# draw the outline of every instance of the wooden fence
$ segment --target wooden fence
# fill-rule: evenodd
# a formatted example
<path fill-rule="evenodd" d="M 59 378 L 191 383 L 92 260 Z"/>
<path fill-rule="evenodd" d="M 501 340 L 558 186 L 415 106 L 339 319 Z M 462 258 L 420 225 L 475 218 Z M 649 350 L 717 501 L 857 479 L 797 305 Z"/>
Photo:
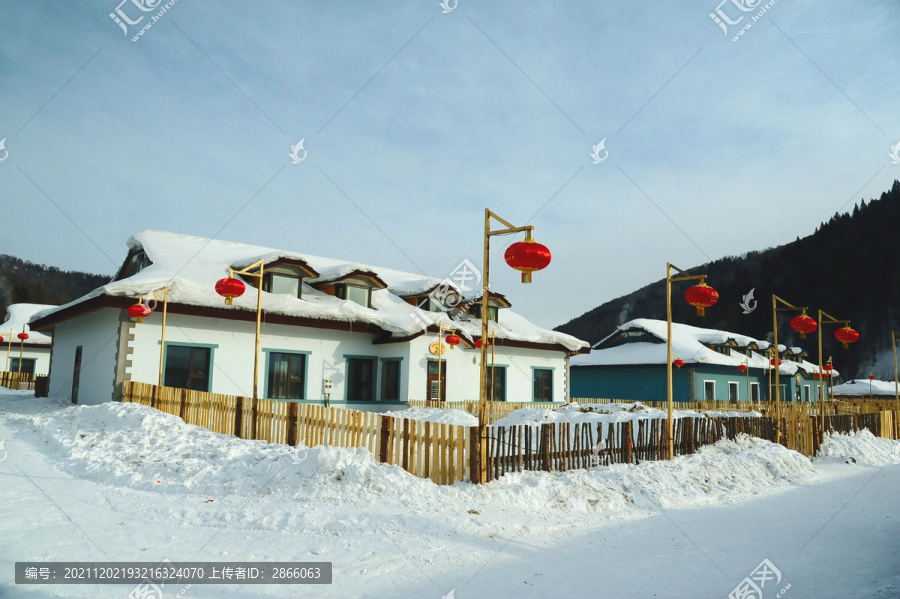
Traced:
<path fill-rule="evenodd" d="M 496 401 L 489 405 L 487 422 L 491 424 L 507 416 L 513 412 L 524 408 L 543 409 L 555 410 L 565 404 L 548 402 L 504 402 Z M 453 401 L 419 400 L 412 399 L 408 403 L 411 408 L 430 407 L 448 409 L 455 409 L 465 411 L 474 415 L 478 414 L 478 401 Z"/>
<path fill-rule="evenodd" d="M 218 433 L 234 435 L 244 439 L 255 439 L 295 446 L 302 443 L 310 448 L 319 445 L 366 448 L 378 461 L 399 466 L 411 474 L 432 480 L 438 484 L 449 484 L 470 479 L 469 449 L 473 432 L 472 428 L 390 417 L 382 414 L 285 401 L 257 399 L 255 405 L 251 398 L 202 392 L 128 381 L 121 384 L 119 394 L 122 401 L 140 403 L 180 417 L 187 423 L 197 425 Z"/>
<path fill-rule="evenodd" d="M 478 428 L 441 424 L 386 416 L 382 414 L 291 402 L 223 395 L 129 381 L 120 384 L 120 400 L 143 404 L 180 417 L 185 421 L 219 433 L 289 445 L 356 447 L 365 448 L 380 462 L 397 465 L 409 473 L 442 484 L 479 480 L 476 452 Z M 618 423 L 548 423 L 537 425 L 487 426 L 486 451 L 487 482 L 510 472 L 535 471 L 560 471 L 604 465 L 664 459 L 666 455 L 666 418 L 650 417 Z M 740 416 L 712 418 L 699 414 L 674 420 L 675 455 L 689 455 L 703 446 L 743 433 L 776 442 L 779 427 L 783 446 L 813 457 L 821 444 L 819 415 L 807 407 L 782 416 L 779 423 L 773 416 Z M 884 410 L 864 413 L 828 414 L 825 418 L 826 430 L 844 433 L 868 428 L 875 436 L 900 439 L 900 411 Z"/>
<path fill-rule="evenodd" d="M 34 389 L 35 379 L 35 375 L 27 373 L 9 372 L 0 372 L 0 386 L 12 389 L 23 390 L 30 390 Z M 47 377 L 38 377 L 42 379 Z"/>

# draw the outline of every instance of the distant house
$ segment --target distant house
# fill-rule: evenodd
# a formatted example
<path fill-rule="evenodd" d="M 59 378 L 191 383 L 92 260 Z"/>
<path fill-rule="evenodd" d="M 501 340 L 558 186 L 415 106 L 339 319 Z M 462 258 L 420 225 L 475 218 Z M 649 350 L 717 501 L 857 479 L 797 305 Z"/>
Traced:
<path fill-rule="evenodd" d="M 743 335 L 673 323 L 673 354 L 685 362 L 681 368 L 673 368 L 673 400 L 683 402 L 707 399 L 741 401 L 761 401 L 774 400 L 774 370 L 766 353 L 771 344 Z M 574 398 L 595 398 L 666 401 L 666 361 L 667 353 L 665 321 L 638 318 L 620 326 L 610 335 L 594 345 L 590 354 L 574 356 L 571 360 L 571 393 Z M 780 345 L 779 352 L 782 362 L 779 373 L 782 399 L 788 401 L 815 401 L 818 397 L 819 381 L 814 376 L 819 367 L 803 359 L 805 354 L 801 348 Z M 740 364 L 748 365 L 748 373 L 737 370 Z"/>
<path fill-rule="evenodd" d="M 138 324 L 126 311 L 143 296 L 169 288 L 163 367 L 163 385 L 244 396 L 252 395 L 258 277 L 235 275 L 246 284 L 246 292 L 227 307 L 215 290 L 217 280 L 262 260 L 264 268 L 258 385 L 260 398 L 349 405 L 359 409 L 382 410 L 402 405 L 410 399 L 476 400 L 479 395 L 479 352 L 474 345 L 482 330 L 474 304 L 465 300 L 466 291 L 440 279 L 368 265 L 250 245 L 156 231 L 142 231 L 128 241 L 129 252 L 113 281 L 70 303 L 36 315 L 31 326 L 54 333 L 50 396 L 70 396 L 75 403 L 97 403 L 111 400 L 118 382 L 130 380 L 156 384 L 159 376 L 162 309 L 161 302 Z M 590 350 L 587 343 L 571 336 L 538 327 L 510 309 L 505 296 L 492 294 L 490 330 L 495 331 L 495 400 L 564 402 L 567 397 L 567 368 L 570 355 Z M 440 320 L 460 337 L 461 343 L 438 358 L 436 345 Z M 447 313 L 434 298 L 452 294 L 454 307 Z"/>
<path fill-rule="evenodd" d="M 0 348 L 3 358 L 4 370 L 14 372 L 43 375 L 48 374 L 50 366 L 51 347 L 52 339 L 50 335 L 32 331 L 28 322 L 35 313 L 56 307 L 51 305 L 19 303 L 10 305 L 7 310 L 6 319 L 0 326 L 0 335 L 3 339 Z M 23 342 L 16 336 L 24 332 L 29 337 Z M 20 352 L 21 354 L 21 371 L 20 368 Z"/>

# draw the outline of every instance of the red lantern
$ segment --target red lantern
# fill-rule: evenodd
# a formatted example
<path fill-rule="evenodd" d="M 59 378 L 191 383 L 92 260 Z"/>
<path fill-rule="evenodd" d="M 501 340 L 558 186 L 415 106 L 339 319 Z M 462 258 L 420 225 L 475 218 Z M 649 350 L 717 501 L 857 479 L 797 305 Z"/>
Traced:
<path fill-rule="evenodd" d="M 0 343 L 3 343 L 4 341 L 4 339 L 1 335 L 0 337 Z"/>
<path fill-rule="evenodd" d="M 682 359 L 678 358 L 673 361 L 673 365 L 677 367 L 679 369 L 684 365 L 684 361 Z"/>
<path fill-rule="evenodd" d="M 833 366 L 830 364 L 826 364 L 823 366 L 823 370 L 826 371 L 826 374 L 822 376 L 828 376 L 829 372 L 833 370 Z"/>
<path fill-rule="evenodd" d="M 820 374 L 817 372 L 815 373 L 814 374 L 814 379 L 818 380 L 820 378 Z"/>
<path fill-rule="evenodd" d="M 744 373 L 748 369 L 747 365 L 743 364 L 742 364 L 738 366 L 738 368 L 739 372 Z"/>
<path fill-rule="evenodd" d="M 686 301 L 697 309 L 697 316 L 705 316 L 705 308 L 711 307 L 717 303 L 719 296 L 718 292 L 713 288 L 707 285 L 702 280 L 699 284 L 691 287 L 686 291 L 685 296 Z"/>
<path fill-rule="evenodd" d="M 231 276 L 219 280 L 215 285 L 215 289 L 218 294 L 224 297 L 226 305 L 232 305 L 234 297 L 240 297 L 245 291 L 245 286 L 243 282 L 235 278 L 231 274 Z"/>
<path fill-rule="evenodd" d="M 451 334 L 446 336 L 445 340 L 450 346 L 452 350 L 457 345 L 461 343 L 461 338 L 455 334 Z"/>
<path fill-rule="evenodd" d="M 770 359 L 770 365 L 775 366 L 775 358 L 771 358 L 773 359 Z M 778 365 L 780 366 L 783 362 L 781 359 L 778 359 Z"/>
<path fill-rule="evenodd" d="M 837 340 L 842 342 L 844 349 L 848 349 L 850 343 L 856 342 L 859 338 L 859 333 L 848 326 L 835 330 L 835 337 Z"/>
<path fill-rule="evenodd" d="M 514 243 L 507 248 L 505 255 L 505 259 L 508 265 L 513 268 L 522 272 L 521 279 L 523 283 L 531 283 L 532 279 L 531 272 L 541 270 L 547 267 L 551 261 L 551 251 L 545 246 L 536 242 L 532 239 L 525 239 L 527 240 Z"/>
<path fill-rule="evenodd" d="M 480 339 L 476 339 L 475 342 L 475 347 L 479 349 L 481 349 L 482 345 L 482 340 Z M 488 339 L 486 342 L 485 347 L 490 347 L 491 343 Z"/>
<path fill-rule="evenodd" d="M 150 308 L 146 305 L 142 303 L 138 303 L 129 307 L 128 312 L 129 317 L 136 319 L 138 323 L 141 323 L 143 318 L 149 316 L 152 312 Z"/>
<path fill-rule="evenodd" d="M 23 342 L 29 338 L 29 336 L 27 333 L 23 332 L 18 334 L 17 333 L 17 338 Z"/>
<path fill-rule="evenodd" d="M 818 323 L 813 319 L 805 314 L 791 318 L 790 327 L 799 333 L 800 338 L 803 339 L 809 334 L 814 333 L 817 329 Z"/>
<path fill-rule="evenodd" d="M 870 381 L 875 379 L 875 377 L 874 375 L 870 373 L 870 376 L 869 374 L 868 378 Z"/>

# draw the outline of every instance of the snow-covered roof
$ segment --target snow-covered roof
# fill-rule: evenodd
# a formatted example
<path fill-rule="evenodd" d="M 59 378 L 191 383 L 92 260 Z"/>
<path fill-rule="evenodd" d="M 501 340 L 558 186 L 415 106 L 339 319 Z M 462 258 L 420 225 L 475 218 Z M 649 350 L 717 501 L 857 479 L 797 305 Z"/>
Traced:
<path fill-rule="evenodd" d="M 863 379 L 854 379 L 840 385 L 835 385 L 833 390 L 834 396 L 861 396 L 866 397 L 870 395 L 870 381 L 867 378 Z M 883 396 L 895 397 L 895 382 L 875 379 L 871 381 L 871 394 L 874 396 Z"/>
<path fill-rule="evenodd" d="M 136 233 L 127 241 L 130 250 L 143 250 L 152 263 L 131 277 L 109 283 L 66 305 L 43 311 L 33 316 L 32 321 L 98 296 L 139 297 L 168 286 L 170 303 L 206 307 L 223 308 L 223 299 L 214 290 L 216 281 L 225 276 L 229 268 L 243 268 L 261 259 L 267 262 L 282 259 L 303 261 L 320 274 L 317 279 L 304 279 L 300 299 L 286 294 L 263 293 L 262 308 L 265 313 L 324 320 L 371 324 L 400 339 L 422 333 L 421 312 L 397 295 L 434 287 L 441 279 L 358 263 L 238 243 L 159 231 L 147 230 Z M 491 323 L 497 339 L 546 344 L 560 345 L 571 351 L 585 350 L 589 344 L 572 336 L 539 327 L 507 309 L 503 311 L 499 324 Z M 371 309 L 317 290 L 309 284 L 337 279 L 354 271 L 372 272 L 387 284 L 387 289 L 374 289 L 371 294 Z M 447 314 L 423 313 L 430 318 L 442 318 L 446 324 L 472 339 L 480 336 L 480 321 L 462 314 L 451 319 Z M 234 300 L 233 310 L 256 311 L 258 290 L 248 284 L 245 294 Z"/>
<path fill-rule="evenodd" d="M 667 326 L 666 321 L 651 319 L 636 319 L 619 326 L 616 331 L 596 344 L 590 353 L 571 357 L 571 366 L 578 366 L 656 364 L 665 364 L 667 360 L 666 334 Z M 771 345 L 748 336 L 725 331 L 701 328 L 673 322 L 672 335 L 673 353 L 687 363 L 723 365 L 736 367 L 745 362 L 752 368 L 766 369 L 770 367 L 769 358 L 753 350 L 749 358 L 743 351 L 728 349 L 726 354 L 710 349 L 707 345 L 724 345 L 731 339 L 741 348 L 755 342 L 761 347 Z M 596 349 L 612 338 L 625 332 L 646 332 L 657 341 L 634 341 L 603 349 Z M 784 375 L 793 375 L 802 370 L 809 374 L 817 372 L 819 367 L 807 361 L 797 362 L 783 360 L 779 372 Z"/>
<path fill-rule="evenodd" d="M 31 330 L 28 323 L 35 314 L 56 307 L 52 305 L 42 304 L 19 303 L 10 305 L 7 310 L 6 319 L 0 326 L 0 336 L 7 337 L 6 331 L 12 330 L 12 335 L 10 336 L 14 342 L 18 342 L 16 335 L 24 330 L 29 336 L 27 343 L 31 344 L 44 345 L 50 346 L 52 339 L 49 335 Z"/>

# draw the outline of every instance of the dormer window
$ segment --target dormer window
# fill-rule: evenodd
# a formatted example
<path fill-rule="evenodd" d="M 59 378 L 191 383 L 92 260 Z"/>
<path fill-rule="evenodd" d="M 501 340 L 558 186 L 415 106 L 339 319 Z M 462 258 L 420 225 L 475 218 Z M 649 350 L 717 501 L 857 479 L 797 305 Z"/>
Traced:
<path fill-rule="evenodd" d="M 337 295 L 342 299 L 349 300 L 362 306 L 367 308 L 371 308 L 371 289 L 367 287 L 344 283 L 336 286 Z"/>
<path fill-rule="evenodd" d="M 469 314 L 478 319 L 480 319 L 482 314 L 482 303 L 477 303 L 470 306 L 469 310 Z M 498 322 L 499 307 L 489 305 L 487 316 L 490 321 Z"/>
<path fill-rule="evenodd" d="M 301 279 L 297 276 L 280 273 L 265 273 L 263 277 L 263 291 L 275 294 L 288 294 L 298 298 L 301 298 Z"/>

